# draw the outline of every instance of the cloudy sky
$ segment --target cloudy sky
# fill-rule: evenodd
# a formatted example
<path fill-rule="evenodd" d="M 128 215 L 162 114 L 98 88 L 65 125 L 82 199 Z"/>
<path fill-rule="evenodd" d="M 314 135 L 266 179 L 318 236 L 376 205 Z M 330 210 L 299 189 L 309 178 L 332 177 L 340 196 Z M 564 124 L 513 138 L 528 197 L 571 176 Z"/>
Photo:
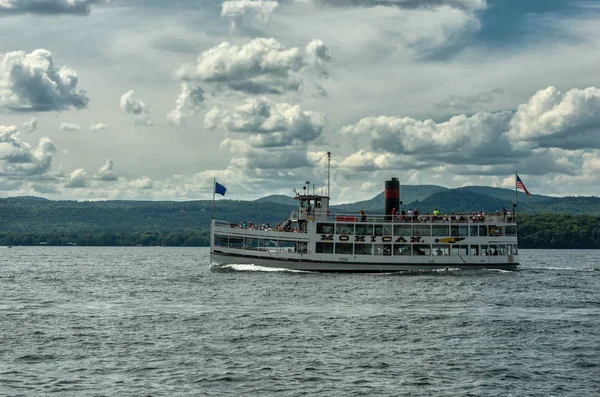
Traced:
<path fill-rule="evenodd" d="M 252 199 L 271 194 L 290 194 L 308 180 L 320 189 L 327 185 L 327 151 L 331 151 L 331 197 L 337 203 L 368 199 L 382 191 L 385 179 L 395 176 L 404 184 L 433 184 L 449 187 L 476 185 L 513 187 L 516 168 L 530 192 L 553 195 L 600 195 L 600 87 L 600 2 L 578 0 L 137 0 L 0 0 L 0 197 L 30 195 L 56 199 L 83 200 L 125 199 L 184 200 L 211 199 L 213 177 L 228 188 L 227 199 Z"/>

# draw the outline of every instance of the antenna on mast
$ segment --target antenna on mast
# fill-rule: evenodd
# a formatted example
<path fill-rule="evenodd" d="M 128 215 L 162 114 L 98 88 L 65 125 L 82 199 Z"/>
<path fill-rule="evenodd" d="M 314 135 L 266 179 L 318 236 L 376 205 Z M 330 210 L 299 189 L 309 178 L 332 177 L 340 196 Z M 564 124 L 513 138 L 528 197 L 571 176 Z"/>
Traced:
<path fill-rule="evenodd" d="M 328 178 L 327 193 L 327 197 L 330 198 L 330 168 L 331 156 L 331 152 L 328 151 L 327 153 L 328 161 Z"/>

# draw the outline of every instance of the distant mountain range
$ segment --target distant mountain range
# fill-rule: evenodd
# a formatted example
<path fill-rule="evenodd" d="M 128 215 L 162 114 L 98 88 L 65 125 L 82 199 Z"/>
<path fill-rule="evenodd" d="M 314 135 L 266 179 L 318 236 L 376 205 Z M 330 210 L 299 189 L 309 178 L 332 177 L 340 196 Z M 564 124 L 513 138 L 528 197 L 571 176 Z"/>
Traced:
<path fill-rule="evenodd" d="M 443 213 L 470 213 L 478 211 L 483 211 L 487 213 L 494 212 L 503 208 L 512 209 L 515 198 L 515 191 L 510 189 L 478 186 L 473 186 L 451 189 L 433 185 L 402 185 L 401 190 L 401 199 L 403 203 L 399 208 L 412 209 L 418 208 L 422 213 L 431 212 L 436 208 Z M 574 215 L 583 214 L 600 215 L 600 197 L 555 197 L 540 195 L 527 196 L 525 193 L 518 191 L 518 211 L 530 214 L 557 213 Z M 379 213 L 384 212 L 384 192 L 381 193 L 369 200 L 346 204 L 332 205 L 331 210 L 339 212 L 357 212 L 361 210 L 373 213 Z M 296 206 L 295 201 L 291 196 L 274 195 L 255 200 L 257 202 L 270 202 L 282 205 Z"/>
<path fill-rule="evenodd" d="M 180 202 L 170 201 L 55 201 L 34 197 L 0 198 L 0 245 L 99 245 L 103 246 L 138 245 L 205 246 L 209 244 L 209 230 L 212 212 L 212 200 L 204 200 Z M 565 197 L 561 198 L 538 195 L 528 196 L 519 192 L 518 211 L 521 215 L 519 227 L 521 247 L 534 248 L 600 248 L 600 197 Z M 401 185 L 402 208 L 418 208 L 422 213 L 431 212 L 437 207 L 441 213 L 470 213 L 482 210 L 489 213 L 512 207 L 515 192 L 509 189 L 473 186 L 453 189 L 430 185 L 420 186 Z M 288 196 L 274 195 L 251 201 L 220 199 L 215 206 L 215 218 L 232 222 L 252 221 L 258 224 L 270 223 L 274 225 L 283 221 L 297 208 L 297 201 Z M 383 192 L 369 200 L 331 206 L 332 213 L 358 213 L 361 209 L 369 213 L 384 213 L 384 196 Z"/>

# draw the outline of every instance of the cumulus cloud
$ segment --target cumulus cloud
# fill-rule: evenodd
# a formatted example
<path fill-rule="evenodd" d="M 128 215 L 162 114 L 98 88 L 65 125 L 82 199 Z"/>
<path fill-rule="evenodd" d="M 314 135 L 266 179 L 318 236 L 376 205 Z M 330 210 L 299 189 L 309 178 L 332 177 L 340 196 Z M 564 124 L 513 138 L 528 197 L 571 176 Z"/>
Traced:
<path fill-rule="evenodd" d="M 322 132 L 326 120 L 324 115 L 310 111 L 303 111 L 299 105 L 291 105 L 287 103 L 274 103 L 264 98 L 250 98 L 243 104 L 230 109 L 214 108 L 205 115 L 205 127 L 210 129 L 221 128 L 231 132 L 246 133 L 252 134 L 248 143 L 255 148 L 276 147 L 288 146 L 296 144 L 304 144 L 314 141 Z"/>
<path fill-rule="evenodd" d="M 87 185 L 87 172 L 83 169 L 77 169 L 72 172 L 69 176 L 67 181 L 64 186 L 66 188 L 85 188 Z"/>
<path fill-rule="evenodd" d="M 525 141 L 540 147 L 554 147 L 568 149 L 600 148 L 600 89 L 593 87 L 582 89 L 572 89 L 564 93 L 551 86 L 538 92 L 530 98 L 528 102 L 519 106 L 510 124 L 510 130 L 507 136 L 516 141 Z"/>
<path fill-rule="evenodd" d="M 96 123 L 90 125 L 90 131 L 94 131 L 93 132 L 97 131 L 101 131 L 106 129 L 107 127 L 107 125 L 103 123 Z"/>
<path fill-rule="evenodd" d="M 421 121 L 408 117 L 368 117 L 361 119 L 358 123 L 341 128 L 342 135 L 357 140 L 364 137 L 370 138 L 370 147 L 377 152 L 387 152 L 413 156 L 418 159 L 427 159 L 438 161 L 450 162 L 456 164 L 478 163 L 491 164 L 505 162 L 507 158 L 515 156 L 512 146 L 505 134 L 512 116 L 511 112 L 506 111 L 494 113 L 481 112 L 469 117 L 465 115 L 454 116 L 446 122 L 438 123 L 432 120 Z"/>
<path fill-rule="evenodd" d="M 494 96 L 505 93 L 501 88 L 492 88 L 490 91 L 481 92 L 471 96 L 467 95 L 462 96 L 458 95 L 450 95 L 442 101 L 435 103 L 436 107 L 442 110 L 452 109 L 463 110 L 470 109 L 477 105 L 482 104 L 490 103 L 494 101 Z"/>
<path fill-rule="evenodd" d="M 44 111 L 63 110 L 73 107 L 78 109 L 86 107 L 89 101 L 84 91 L 78 89 L 78 76 L 75 70 L 68 67 L 55 65 L 51 52 L 44 49 L 38 49 L 28 53 L 21 51 L 14 51 L 0 56 L 0 107 L 15 111 Z"/>
<path fill-rule="evenodd" d="M 134 90 L 130 90 L 121 96 L 120 101 L 120 106 L 122 110 L 128 113 L 133 115 L 133 121 L 134 125 L 152 125 L 152 123 L 147 105 L 142 101 L 134 98 L 135 93 Z"/>
<path fill-rule="evenodd" d="M 114 163 L 112 159 L 108 159 L 105 164 L 105 165 L 101 167 L 94 177 L 94 179 L 107 182 L 112 181 L 117 181 L 119 178 L 118 174 L 113 170 L 114 166 Z"/>
<path fill-rule="evenodd" d="M 45 137 L 41 138 L 36 148 L 33 148 L 28 144 L 22 141 L 19 136 L 19 132 L 16 126 L 8 126 L 0 125 L 0 175 L 5 176 L 28 176 L 41 175 L 46 173 L 51 169 L 53 156 L 56 150 L 55 146 L 49 138 Z"/>
<path fill-rule="evenodd" d="M 331 56 L 329 50 L 321 40 L 311 40 L 304 50 L 296 47 L 287 49 L 273 38 L 257 38 L 242 46 L 233 45 L 228 42 L 224 42 L 203 52 L 198 58 L 196 64 L 184 66 L 176 71 L 176 75 L 183 82 L 181 92 L 177 100 L 175 109 L 168 114 L 167 120 L 174 125 L 181 125 L 184 117 L 197 113 L 200 105 L 205 100 L 204 91 L 199 85 L 201 85 L 215 95 L 226 90 L 230 90 L 249 95 L 262 95 L 267 94 L 280 95 L 286 92 L 306 89 L 316 77 L 327 77 L 327 64 Z M 325 95 L 325 90 L 318 85 L 317 90 Z"/>
<path fill-rule="evenodd" d="M 404 9 L 420 9 L 424 8 L 429 9 L 444 7 L 454 8 L 466 11 L 474 11 L 486 8 L 486 0 L 313 0 L 315 4 L 340 7 L 396 7 Z"/>
<path fill-rule="evenodd" d="M 61 131 L 67 131 L 69 132 L 78 131 L 82 128 L 81 127 L 80 125 L 71 123 L 64 122 L 60 124 L 59 129 Z"/>
<path fill-rule="evenodd" d="M 27 132 L 33 132 L 37 129 L 38 123 L 38 122 L 37 118 L 31 118 L 31 119 L 25 122 L 21 125 L 21 130 Z"/>
<path fill-rule="evenodd" d="M 247 20 L 260 21 L 268 21 L 275 10 L 278 8 L 279 4 L 277 1 L 265 0 L 228 0 L 222 2 L 221 16 L 227 17 L 231 19 L 232 28 L 235 28 L 242 24 Z"/>
<path fill-rule="evenodd" d="M 128 182 L 128 187 L 134 189 L 153 189 L 154 184 L 152 180 L 148 177 L 147 176 L 143 176 L 135 180 L 131 181 Z"/>
<path fill-rule="evenodd" d="M 200 109 L 200 107 L 204 100 L 204 90 L 198 86 L 192 86 L 187 83 L 181 83 L 181 92 L 175 102 L 175 108 L 170 112 L 166 116 L 168 122 L 173 125 L 179 126 L 183 124 L 185 116 L 188 117 L 198 113 Z"/>
<path fill-rule="evenodd" d="M 91 5 L 103 3 L 107 4 L 111 2 L 110 0 L 0 0 L 0 16 L 5 15 L 25 14 L 26 13 L 32 14 L 53 15 L 59 14 L 82 15 L 88 15 L 91 9 Z"/>
<path fill-rule="evenodd" d="M 307 61 L 314 62 L 314 56 L 319 57 L 324 64 L 327 60 L 329 52 L 324 45 L 312 45 L 308 54 L 295 47 L 287 49 L 276 40 L 272 38 L 257 38 L 242 46 L 233 45 L 228 42 L 224 42 L 217 46 L 204 51 L 199 57 L 195 65 L 182 67 L 177 71 L 177 75 L 184 81 L 194 81 L 213 84 L 216 88 L 233 90 L 249 94 L 281 94 L 287 91 L 294 91 L 300 88 L 303 80 L 300 73 L 309 66 Z"/>

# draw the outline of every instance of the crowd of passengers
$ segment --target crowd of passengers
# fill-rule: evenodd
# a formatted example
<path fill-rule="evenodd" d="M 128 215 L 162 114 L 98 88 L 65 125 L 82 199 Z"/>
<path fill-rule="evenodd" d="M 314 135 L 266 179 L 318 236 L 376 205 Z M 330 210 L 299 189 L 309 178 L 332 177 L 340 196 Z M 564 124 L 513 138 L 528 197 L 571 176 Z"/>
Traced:
<path fill-rule="evenodd" d="M 485 222 L 486 215 L 484 211 L 474 212 L 470 215 L 462 214 L 454 214 L 456 213 L 440 215 L 439 211 L 436 207 L 431 215 L 428 211 L 423 215 L 417 208 L 406 211 L 404 207 L 399 214 L 394 207 L 392 210 L 392 221 L 395 222 L 442 222 L 463 223 L 467 223 L 469 220 L 474 223 Z M 510 222 L 512 221 L 514 215 L 512 210 L 507 211 L 503 206 L 502 211 L 498 210 L 494 214 L 496 217 L 503 216 L 504 220 Z M 361 209 L 361 220 L 366 222 L 366 214 Z"/>
<path fill-rule="evenodd" d="M 430 222 L 453 223 L 467 223 L 469 220 L 474 223 L 485 222 L 486 215 L 484 211 L 474 212 L 470 215 L 462 214 L 448 214 L 440 215 L 439 211 L 436 207 L 431 215 L 429 212 L 421 214 L 418 208 L 406 210 L 403 208 L 399 214 L 393 207 L 391 218 L 393 222 L 401 222 L 424 223 Z M 272 231 L 288 231 L 301 232 L 301 230 L 291 229 L 284 229 L 279 224 L 273 229 L 269 223 L 258 225 L 251 221 L 241 221 L 238 223 L 231 223 L 230 227 L 235 228 Z M 505 222 L 512 222 L 514 214 L 512 210 L 507 211 L 503 206 L 502 211 L 496 210 L 495 217 L 503 216 Z M 360 221 L 367 222 L 367 214 L 362 210 L 360 210 Z"/>

